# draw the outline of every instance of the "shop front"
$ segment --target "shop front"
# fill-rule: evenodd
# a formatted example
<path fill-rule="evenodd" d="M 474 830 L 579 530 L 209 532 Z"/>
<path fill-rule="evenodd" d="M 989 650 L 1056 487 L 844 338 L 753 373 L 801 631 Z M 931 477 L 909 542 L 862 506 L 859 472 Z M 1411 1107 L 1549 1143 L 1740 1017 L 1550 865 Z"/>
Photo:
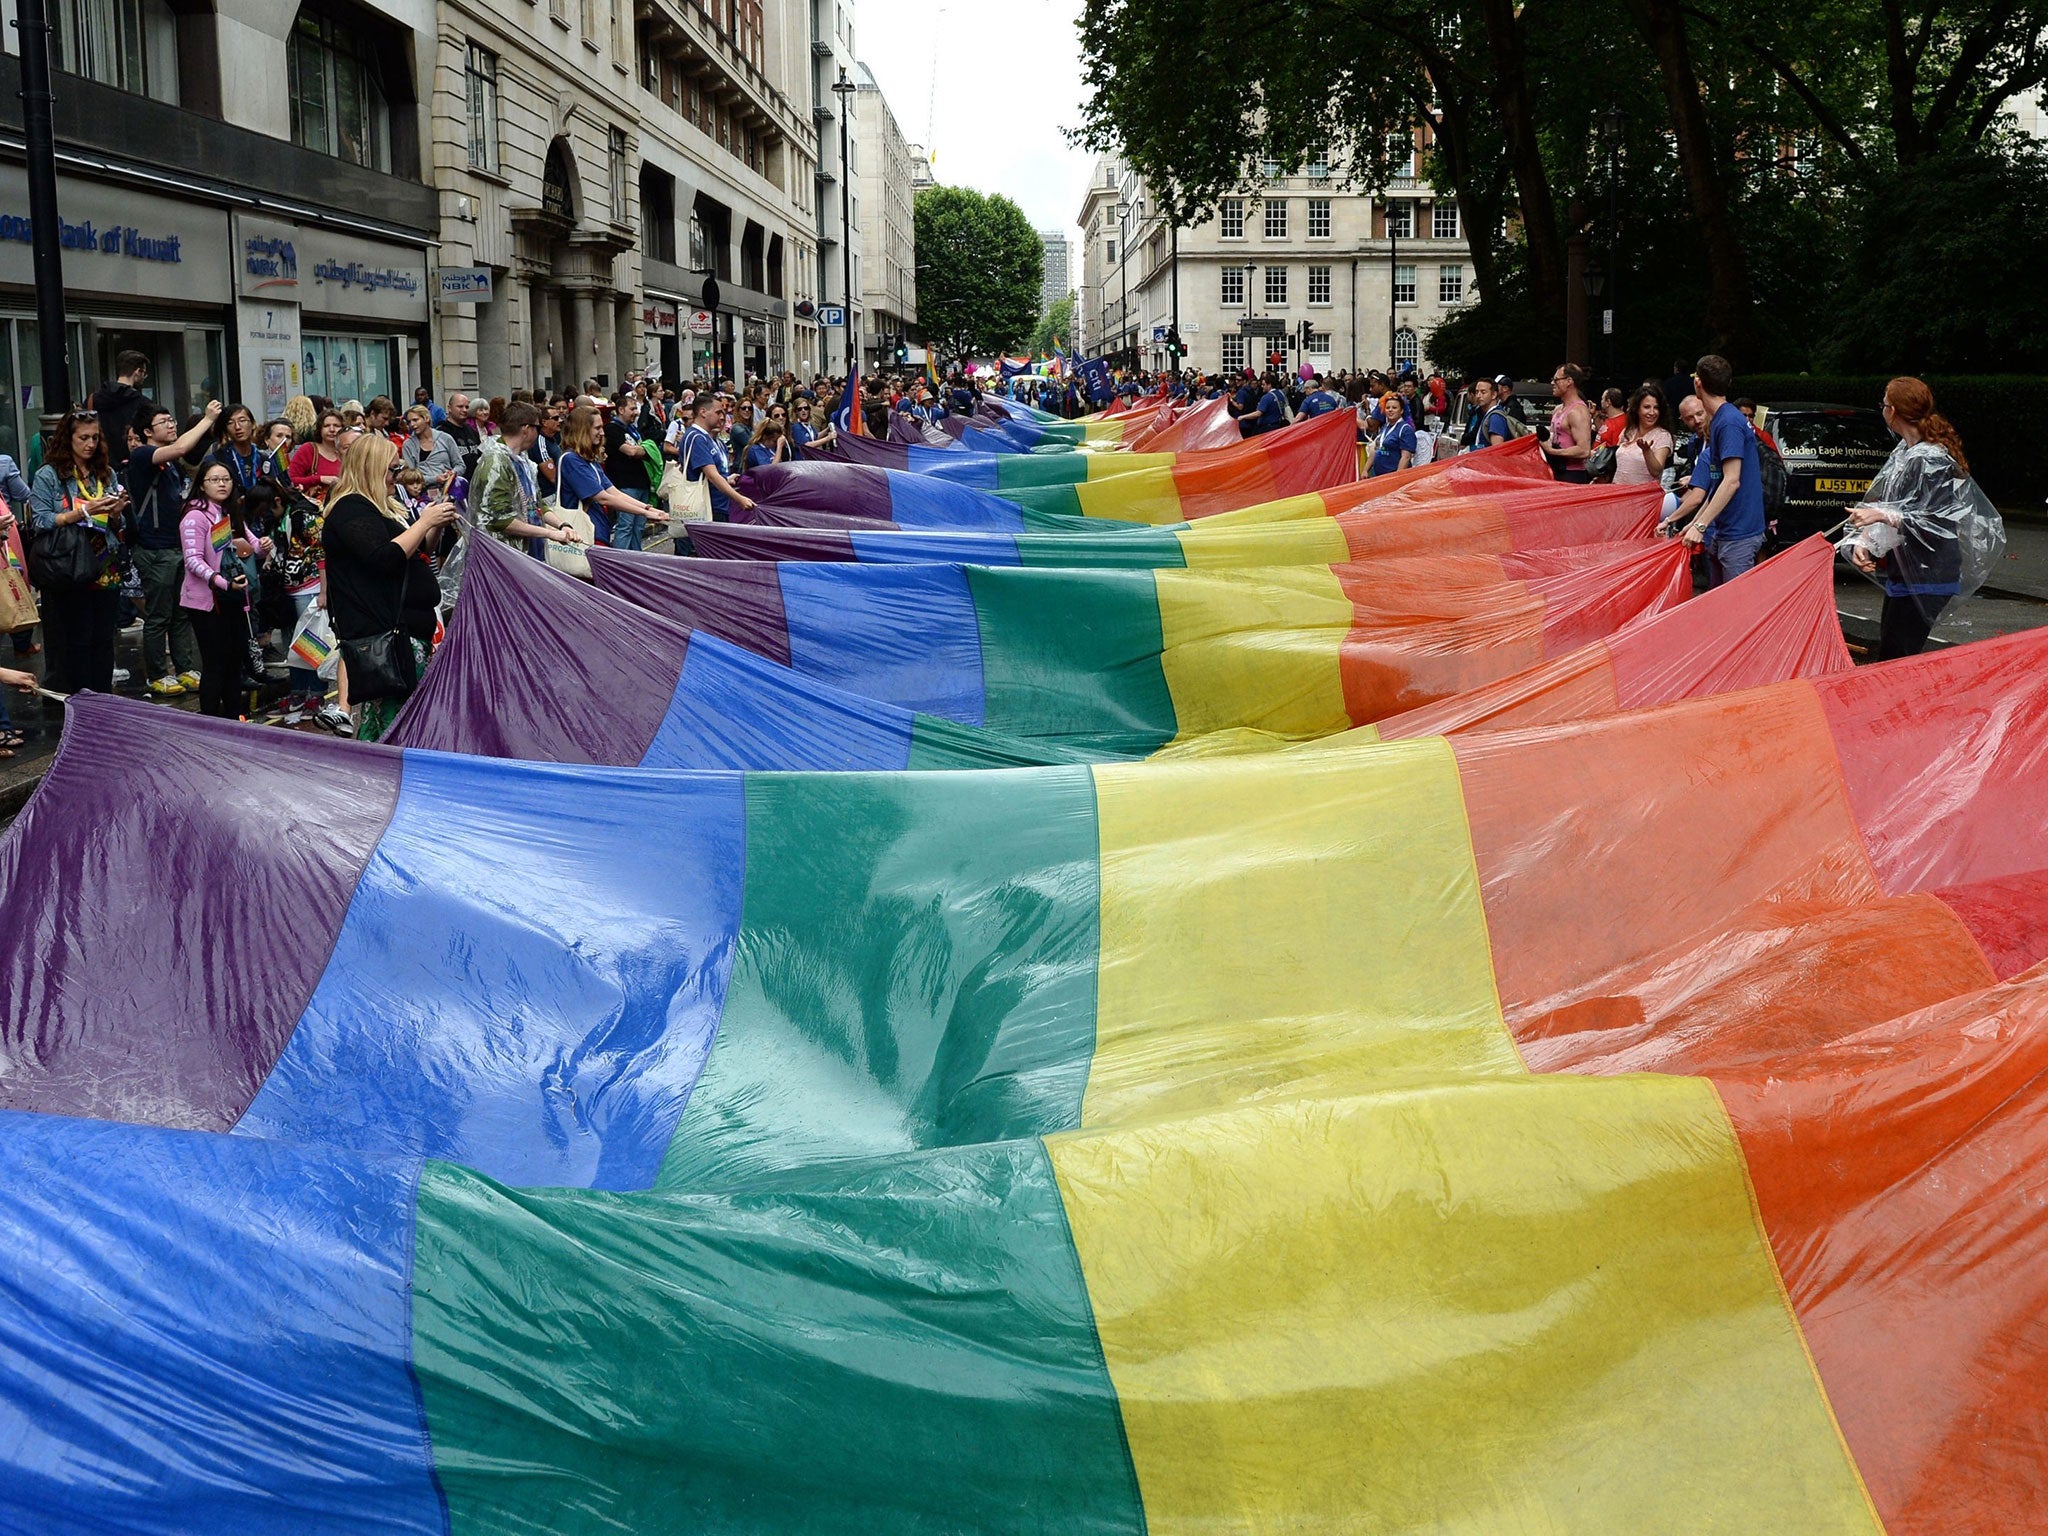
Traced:
<path fill-rule="evenodd" d="M 639 306 L 644 346 L 642 365 L 647 375 L 672 384 L 684 376 L 680 334 L 681 316 L 688 311 L 679 298 L 649 293 Z"/>
<path fill-rule="evenodd" d="M 244 214 L 235 219 L 235 239 L 241 397 L 266 418 L 281 414 L 285 401 L 297 393 L 366 403 L 382 394 L 403 405 L 426 375 L 424 354 L 430 311 L 428 258 L 423 246 L 399 244 L 328 227 Z"/>
<path fill-rule="evenodd" d="M 229 259 L 229 217 L 225 210 L 106 182 L 59 176 L 60 231 L 68 316 L 67 345 L 73 393 L 83 399 L 113 374 L 114 358 L 124 351 L 140 352 L 150 361 L 149 395 L 186 415 L 228 391 L 234 296 Z M 0 449 L 20 461 L 46 405 L 42 396 L 25 170 L 17 164 L 0 164 Z"/>

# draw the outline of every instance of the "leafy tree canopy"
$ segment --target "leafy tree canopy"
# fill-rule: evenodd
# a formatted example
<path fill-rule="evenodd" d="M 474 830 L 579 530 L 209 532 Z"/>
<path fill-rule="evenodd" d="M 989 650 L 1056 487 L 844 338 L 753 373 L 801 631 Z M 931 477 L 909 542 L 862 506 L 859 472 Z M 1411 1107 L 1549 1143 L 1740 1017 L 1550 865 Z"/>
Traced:
<path fill-rule="evenodd" d="M 1527 345 L 1533 356 L 1490 357 L 1478 365 L 1546 369 L 1558 359 L 1572 236 L 1611 267 L 1622 373 L 1716 345 L 1744 366 L 1797 365 L 1868 339 L 1874 291 L 1891 285 L 1901 212 L 1945 221 L 1923 232 L 1951 275 L 2026 265 L 2014 238 L 2040 197 L 2048 166 L 2014 141 L 2006 112 L 2048 79 L 2048 0 L 1584 0 L 1572 6 L 1505 0 L 1099 0 L 1080 23 L 1090 104 L 1077 141 L 1128 160 L 1169 213 L 1193 224 L 1227 191 L 1259 193 L 1262 159 L 1291 170 L 1320 160 L 1350 184 L 1379 191 L 1393 178 L 1387 148 L 1425 125 L 1432 144 L 1419 175 L 1459 202 L 1480 302 L 1442 327 L 1436 360 L 1457 361 L 1449 347 Z M 2023 345 L 2022 316 L 1993 317 L 1995 284 L 1944 284 L 1971 313 L 1943 329 L 2003 349 Z M 2001 189 L 1997 207 L 1939 200 L 1943 175 Z M 2018 354 L 1975 358 L 1975 367 L 2021 366 Z"/>
<path fill-rule="evenodd" d="M 919 323 L 928 345 L 946 357 L 992 356 L 1018 348 L 1030 334 L 1038 314 L 1043 268 L 1043 243 L 1021 209 L 1008 198 L 958 187 L 933 187 L 919 193 L 914 208 Z"/>
<path fill-rule="evenodd" d="M 1030 338 L 1029 349 L 1033 356 L 1049 355 L 1056 342 L 1071 345 L 1074 333 L 1072 320 L 1075 300 L 1074 294 L 1069 292 L 1057 301 L 1040 318 Z"/>

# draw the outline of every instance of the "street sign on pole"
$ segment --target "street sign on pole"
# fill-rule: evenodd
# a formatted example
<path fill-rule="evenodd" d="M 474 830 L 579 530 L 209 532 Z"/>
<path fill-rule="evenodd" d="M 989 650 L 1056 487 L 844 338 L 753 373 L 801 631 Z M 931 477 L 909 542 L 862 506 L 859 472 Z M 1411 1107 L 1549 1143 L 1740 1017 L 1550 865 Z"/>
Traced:
<path fill-rule="evenodd" d="M 1614 326 L 1614 311 L 1610 307 L 1602 311 L 1602 335 L 1612 335 Z"/>
<path fill-rule="evenodd" d="M 818 319 L 820 326 L 829 329 L 843 326 L 845 322 L 845 309 L 841 306 L 826 305 L 819 308 Z"/>

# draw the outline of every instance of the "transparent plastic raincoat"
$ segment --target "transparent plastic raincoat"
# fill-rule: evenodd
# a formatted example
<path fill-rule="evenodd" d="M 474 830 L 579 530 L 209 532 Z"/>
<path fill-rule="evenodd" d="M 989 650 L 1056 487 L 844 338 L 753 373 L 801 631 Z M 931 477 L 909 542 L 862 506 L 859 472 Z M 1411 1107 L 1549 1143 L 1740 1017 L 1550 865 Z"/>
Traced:
<path fill-rule="evenodd" d="M 1931 441 L 1910 445 L 1901 439 L 1873 481 L 1861 505 L 1883 512 L 1886 521 L 1853 528 L 1837 545 L 1851 559 L 1859 549 L 1875 561 L 1874 575 L 1889 596 L 1966 597 L 1982 586 L 2004 551 L 2005 536 L 2001 517 L 1974 480 L 1958 474 L 1951 454 Z"/>

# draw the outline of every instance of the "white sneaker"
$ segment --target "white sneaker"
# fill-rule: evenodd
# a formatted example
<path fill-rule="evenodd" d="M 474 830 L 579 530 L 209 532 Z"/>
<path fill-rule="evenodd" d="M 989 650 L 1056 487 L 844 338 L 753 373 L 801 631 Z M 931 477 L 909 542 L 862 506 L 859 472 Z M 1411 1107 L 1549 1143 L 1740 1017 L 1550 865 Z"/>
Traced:
<path fill-rule="evenodd" d="M 354 736 L 354 725 L 349 713 L 335 704 L 328 703 L 321 706 L 315 717 L 319 724 L 340 736 L 349 737 Z"/>
<path fill-rule="evenodd" d="M 126 668 L 114 667 L 112 674 L 112 684 L 118 687 L 131 681 L 131 673 Z"/>

